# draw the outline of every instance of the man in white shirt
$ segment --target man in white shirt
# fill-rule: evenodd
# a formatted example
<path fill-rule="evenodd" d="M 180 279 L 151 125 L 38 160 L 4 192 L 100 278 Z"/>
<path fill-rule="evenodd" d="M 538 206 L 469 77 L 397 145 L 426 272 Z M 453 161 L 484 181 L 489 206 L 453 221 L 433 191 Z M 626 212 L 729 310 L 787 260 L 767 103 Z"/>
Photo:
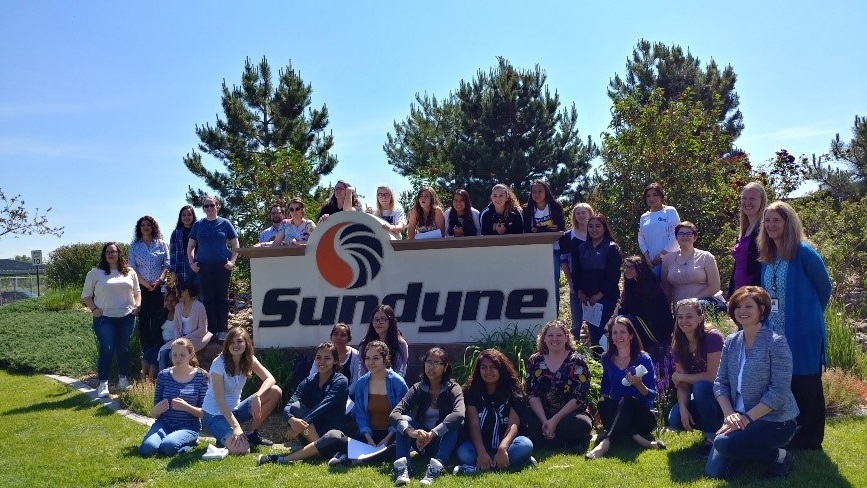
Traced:
<path fill-rule="evenodd" d="M 275 203 L 270 208 L 270 218 L 272 225 L 263 230 L 260 234 L 259 239 L 259 243 L 267 243 L 273 241 L 280 228 L 281 224 L 284 219 L 283 211 L 281 205 Z"/>

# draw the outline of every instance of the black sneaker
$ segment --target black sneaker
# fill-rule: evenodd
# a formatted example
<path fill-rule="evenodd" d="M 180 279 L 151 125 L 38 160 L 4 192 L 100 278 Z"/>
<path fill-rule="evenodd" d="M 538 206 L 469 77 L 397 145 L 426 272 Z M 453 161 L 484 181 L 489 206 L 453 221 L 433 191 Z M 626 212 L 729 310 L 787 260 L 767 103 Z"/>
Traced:
<path fill-rule="evenodd" d="M 261 466 L 265 464 L 274 463 L 278 463 L 279 459 L 279 455 L 275 455 L 259 455 L 257 459 L 257 466 Z"/>
<path fill-rule="evenodd" d="M 768 475 L 773 478 L 786 478 L 792 469 L 794 461 L 794 457 L 791 452 L 787 450 L 785 458 L 782 462 L 775 462 L 771 464 L 768 471 Z"/>
<path fill-rule="evenodd" d="M 245 435 L 247 436 L 248 443 L 252 446 L 256 446 L 260 445 L 265 446 L 271 446 L 275 443 L 268 439 L 261 436 L 257 429 Z"/>

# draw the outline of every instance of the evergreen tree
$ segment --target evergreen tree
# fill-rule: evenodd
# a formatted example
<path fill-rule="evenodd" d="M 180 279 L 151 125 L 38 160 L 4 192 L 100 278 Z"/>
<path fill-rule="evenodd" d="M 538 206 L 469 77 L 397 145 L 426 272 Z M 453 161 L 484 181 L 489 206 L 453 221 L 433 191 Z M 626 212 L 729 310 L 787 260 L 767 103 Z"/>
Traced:
<path fill-rule="evenodd" d="M 867 195 L 867 117 L 860 117 L 856 115 L 852 131 L 853 137 L 849 143 L 842 141 L 839 134 L 832 140 L 829 152 L 818 158 L 814 157 L 810 163 L 806 165 L 807 178 L 816 182 L 838 200 L 857 200 Z"/>
<path fill-rule="evenodd" d="M 547 179 L 553 193 L 568 202 L 586 194 L 589 162 L 599 151 L 589 137 L 584 141 L 579 137 L 575 105 L 561 111 L 559 95 L 550 93 L 546 83 L 546 74 L 537 66 L 531 70 L 518 70 L 503 58 L 498 58 L 498 65 L 487 72 L 479 70 L 475 78 L 469 82 L 461 81 L 459 88 L 441 101 L 434 96 L 418 95 L 406 120 L 394 124 L 394 133 L 389 133 L 384 148 L 388 162 L 401 174 L 432 182 L 436 188 L 444 193 L 442 200 L 449 201 L 454 191 L 462 187 L 469 192 L 475 206 L 480 208 L 488 203 L 492 186 L 497 183 L 509 184 L 523 202 L 528 199 L 532 179 Z"/>

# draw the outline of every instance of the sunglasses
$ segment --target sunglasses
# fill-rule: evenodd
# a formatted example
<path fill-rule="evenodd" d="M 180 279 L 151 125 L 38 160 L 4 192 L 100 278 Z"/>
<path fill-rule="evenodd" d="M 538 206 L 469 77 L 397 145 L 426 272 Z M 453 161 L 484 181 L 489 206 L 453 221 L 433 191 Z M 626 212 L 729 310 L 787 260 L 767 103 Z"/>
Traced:
<path fill-rule="evenodd" d="M 302 207 L 289 207 L 288 210 L 289 212 L 293 212 L 302 210 L 304 208 Z"/>
<path fill-rule="evenodd" d="M 216 204 L 203 204 L 203 208 L 215 208 L 216 206 Z"/>

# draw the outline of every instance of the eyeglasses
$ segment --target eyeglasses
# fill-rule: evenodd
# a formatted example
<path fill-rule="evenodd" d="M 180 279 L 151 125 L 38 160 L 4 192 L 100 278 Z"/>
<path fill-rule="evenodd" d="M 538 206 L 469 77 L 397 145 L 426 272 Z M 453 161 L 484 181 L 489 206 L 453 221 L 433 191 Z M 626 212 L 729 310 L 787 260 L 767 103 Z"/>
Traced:
<path fill-rule="evenodd" d="M 390 194 L 386 192 L 377 192 L 377 196 L 380 197 L 386 197 L 390 196 Z"/>
<path fill-rule="evenodd" d="M 677 235 L 679 237 L 691 237 L 695 235 L 695 233 L 691 231 L 681 231 L 683 232 L 678 232 Z"/>
<path fill-rule="evenodd" d="M 334 187 L 335 192 L 336 191 L 345 190 L 346 188 L 346 186 L 338 185 Z"/>
<path fill-rule="evenodd" d="M 388 317 L 375 317 L 373 320 L 374 323 L 383 323 L 388 322 Z"/>
<path fill-rule="evenodd" d="M 288 210 L 289 212 L 293 212 L 302 210 L 304 208 L 302 207 L 289 207 Z"/>
<path fill-rule="evenodd" d="M 425 360 L 424 362 L 425 366 L 429 366 L 438 367 L 444 366 L 444 363 L 440 361 Z"/>
<path fill-rule="evenodd" d="M 115 254 L 119 254 L 119 251 L 115 250 L 108 250 L 104 253 L 107 255 Z"/>
<path fill-rule="evenodd" d="M 203 204 L 203 208 L 215 208 L 216 206 L 216 204 Z"/>

